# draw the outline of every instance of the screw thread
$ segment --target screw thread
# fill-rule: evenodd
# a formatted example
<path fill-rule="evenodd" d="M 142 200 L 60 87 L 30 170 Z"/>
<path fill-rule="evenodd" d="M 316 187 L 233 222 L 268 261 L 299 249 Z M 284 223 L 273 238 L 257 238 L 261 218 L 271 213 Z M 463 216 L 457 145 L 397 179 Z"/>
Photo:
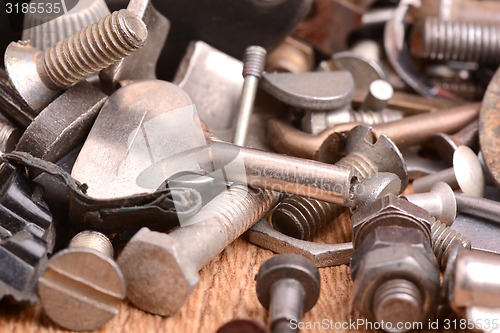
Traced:
<path fill-rule="evenodd" d="M 72 238 L 68 247 L 71 248 L 83 248 L 92 249 L 107 256 L 111 258 L 113 257 L 113 247 L 109 239 L 103 234 L 99 232 L 87 230 L 88 231 L 82 231 Z"/>
<path fill-rule="evenodd" d="M 373 309 L 376 321 L 382 321 L 394 323 L 398 318 L 393 318 L 394 314 L 394 303 L 398 302 L 398 306 L 410 311 L 404 311 L 406 316 L 416 321 L 421 319 L 423 308 L 423 302 L 421 293 L 415 284 L 405 279 L 394 279 L 383 283 L 376 290 L 373 301 Z"/>
<path fill-rule="evenodd" d="M 370 125 L 389 122 L 398 120 L 403 118 L 403 114 L 398 111 L 386 109 L 379 111 L 349 111 L 350 118 L 350 122 L 359 122 Z"/>
<path fill-rule="evenodd" d="M 251 46 L 246 49 L 243 61 L 243 77 L 250 75 L 260 78 L 264 69 L 266 58 L 267 53 L 265 49 L 259 46 Z"/>
<path fill-rule="evenodd" d="M 108 15 L 104 18 L 62 41 L 45 51 L 43 55 L 43 67 L 47 77 L 54 86 L 62 89 L 70 86 L 89 75 L 105 68 L 125 57 L 144 45 L 147 37 L 147 29 L 143 21 L 137 16 L 124 9 Z"/>
<path fill-rule="evenodd" d="M 353 170 L 355 175 L 358 179 L 360 181 L 377 172 L 378 172 L 378 167 L 369 159 L 362 154 L 356 152 L 352 152 L 337 162 L 335 165 Z"/>
<path fill-rule="evenodd" d="M 438 85 L 445 90 L 449 91 L 456 95 L 461 97 L 467 100 L 473 101 L 482 100 L 486 89 L 482 84 L 469 80 L 454 80 L 434 79 L 433 81 Z"/>
<path fill-rule="evenodd" d="M 228 244 L 236 239 L 260 219 L 279 202 L 283 195 L 280 193 L 261 189 L 257 190 L 253 190 L 242 185 L 233 185 L 230 189 L 221 193 L 213 200 L 208 203 L 195 215 L 190 219 L 189 223 L 194 224 L 211 220 L 211 223 L 218 223 L 223 226 Z"/>
<path fill-rule="evenodd" d="M 0 151 L 8 153 L 12 151 L 17 143 L 22 133 L 15 127 L 5 122 L 0 121 Z"/>
<path fill-rule="evenodd" d="M 462 235 L 438 220 L 434 220 L 434 221 L 431 225 L 431 231 L 432 247 L 438 261 L 441 267 L 445 267 L 449 256 L 455 246 L 461 246 L 467 249 L 471 249 L 471 242 L 467 238 Z"/>
<path fill-rule="evenodd" d="M 310 198 L 306 198 L 294 195 L 283 199 L 272 213 L 271 220 L 274 228 L 279 231 L 287 235 L 298 239 L 307 240 L 313 236 L 327 224 L 332 221 L 337 217 L 342 214 L 344 208 L 334 204 Z"/>
<path fill-rule="evenodd" d="M 277 322 L 273 325 L 272 333 L 295 333 L 299 331 L 297 330 L 292 328 L 290 324 L 290 321 L 286 320 L 282 320 Z"/>
<path fill-rule="evenodd" d="M 60 41 L 76 33 L 89 25 L 110 14 L 110 12 L 104 0 L 80 0 L 77 5 L 65 14 L 54 19 L 54 15 L 52 14 L 38 12 L 34 13 L 27 12 L 23 20 L 24 26 L 23 31 L 22 40 L 29 40 L 32 46 L 41 50 L 45 50 L 56 44 Z"/>
<path fill-rule="evenodd" d="M 497 63 L 500 55 L 500 25 L 496 24 L 444 21 L 434 17 L 431 17 L 416 25 L 411 37 L 411 50 L 414 55 L 418 57 L 435 60 L 447 60 L 470 61 L 484 63 Z"/>

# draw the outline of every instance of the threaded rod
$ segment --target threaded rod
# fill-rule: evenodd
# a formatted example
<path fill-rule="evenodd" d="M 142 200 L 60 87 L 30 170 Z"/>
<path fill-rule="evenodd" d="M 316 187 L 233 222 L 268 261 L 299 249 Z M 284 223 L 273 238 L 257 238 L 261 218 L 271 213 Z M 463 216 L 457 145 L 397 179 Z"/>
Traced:
<path fill-rule="evenodd" d="M 448 258 L 453 248 L 459 244 L 466 249 L 471 249 L 471 242 L 467 238 L 462 235 L 438 220 L 435 220 L 431 225 L 431 231 L 432 247 L 438 261 L 438 262 L 443 269 L 446 265 Z"/>
<path fill-rule="evenodd" d="M 43 78 L 49 80 L 48 84 L 57 89 L 65 89 L 91 74 L 101 70 L 127 56 L 144 45 L 147 37 L 147 29 L 143 21 L 137 16 L 124 9 L 109 15 L 48 49 L 43 54 L 43 70 L 44 74 Z"/>

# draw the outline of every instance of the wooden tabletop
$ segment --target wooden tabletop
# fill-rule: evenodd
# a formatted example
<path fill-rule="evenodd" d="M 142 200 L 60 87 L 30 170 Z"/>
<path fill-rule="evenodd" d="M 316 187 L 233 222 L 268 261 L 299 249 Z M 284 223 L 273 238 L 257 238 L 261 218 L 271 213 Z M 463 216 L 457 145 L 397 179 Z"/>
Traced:
<path fill-rule="evenodd" d="M 270 251 L 262 249 L 248 242 L 244 235 L 225 249 L 223 253 L 212 261 L 200 271 L 200 283 L 188 302 L 174 317 L 166 318 L 149 314 L 137 309 L 129 303 L 123 303 L 117 316 L 96 332 L 137 332 L 142 333 L 157 332 L 214 332 L 224 323 L 237 318 L 249 318 L 267 324 L 267 312 L 260 304 L 256 296 L 254 278 L 261 264 L 274 254 Z M 351 307 L 352 282 L 348 265 L 341 266 L 320 268 L 321 280 L 321 294 L 318 302 L 312 310 L 304 315 L 303 322 L 320 322 L 325 320 L 331 325 L 355 320 L 360 317 Z M 0 307 L 0 332 L 27 333 L 66 332 L 64 330 L 51 323 L 38 304 L 24 309 L 3 303 Z M 325 228 L 315 241 L 327 243 L 350 241 L 351 235 L 349 217 L 345 214 Z M 366 326 L 357 330 L 327 329 L 303 330 L 301 332 L 371 332 Z M 440 332 L 457 332 L 457 330 L 441 330 Z M 425 330 L 424 332 L 436 332 L 433 330 Z"/>

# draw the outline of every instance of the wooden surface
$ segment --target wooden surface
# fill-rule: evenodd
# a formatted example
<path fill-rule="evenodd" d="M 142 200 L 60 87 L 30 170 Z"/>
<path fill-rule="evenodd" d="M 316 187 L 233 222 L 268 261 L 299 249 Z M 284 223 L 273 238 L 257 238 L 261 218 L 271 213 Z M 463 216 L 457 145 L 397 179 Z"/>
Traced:
<path fill-rule="evenodd" d="M 257 299 L 255 292 L 255 283 L 254 278 L 261 264 L 274 254 L 270 251 L 262 249 L 250 243 L 243 237 L 231 244 L 219 257 L 215 259 L 200 272 L 200 284 L 188 302 L 179 313 L 169 319 L 149 314 L 135 308 L 129 303 L 122 304 L 119 315 L 103 327 L 97 332 L 138 332 L 142 333 L 153 332 L 215 332 L 223 323 L 236 318 L 251 318 L 263 323 L 267 322 L 267 313 Z M 358 314 L 350 310 L 350 297 L 352 290 L 352 283 L 348 266 L 320 268 L 322 288 L 320 297 L 316 306 L 304 316 L 303 321 L 321 321 L 325 319 L 335 322 L 344 322 L 358 318 Z M 50 322 L 38 305 L 23 309 L 17 308 L 3 303 L 0 307 L 0 332 L 24 333 L 29 332 L 66 332 Z M 343 215 L 336 221 L 328 226 L 316 241 L 325 242 L 342 242 L 350 240 L 350 224 L 347 216 Z M 356 332 L 356 330 L 321 330 L 303 330 L 303 332 Z M 363 329 L 358 332 L 369 332 L 370 330 Z"/>

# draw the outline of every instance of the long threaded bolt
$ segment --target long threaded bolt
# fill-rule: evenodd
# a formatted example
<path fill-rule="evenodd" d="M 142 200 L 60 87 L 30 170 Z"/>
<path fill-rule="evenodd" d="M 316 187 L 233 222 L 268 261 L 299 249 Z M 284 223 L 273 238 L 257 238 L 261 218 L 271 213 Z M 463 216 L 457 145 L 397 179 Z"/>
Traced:
<path fill-rule="evenodd" d="M 448 258 L 456 244 L 460 244 L 462 246 L 466 249 L 471 249 L 471 242 L 467 238 L 462 235 L 438 220 L 435 220 L 431 225 L 431 231 L 432 247 L 438 261 L 438 262 L 443 269 L 446 267 L 446 263 L 448 262 Z"/>
<path fill-rule="evenodd" d="M 161 315 L 174 315 L 187 300 L 198 283 L 199 279 L 198 271 L 223 251 L 226 246 L 232 242 L 259 220 L 271 209 L 275 206 L 282 197 L 280 193 L 264 190 L 256 192 L 244 186 L 236 185 L 220 194 L 206 205 L 195 215 L 187 221 L 185 227 L 181 227 L 169 234 L 154 232 L 146 228 L 141 229 L 129 242 L 119 257 L 118 262 L 124 273 L 127 283 L 127 292 L 129 300 L 142 310 Z"/>
<path fill-rule="evenodd" d="M 495 24 L 445 21 L 434 17 L 429 17 L 417 24 L 412 30 L 410 44 L 412 54 L 418 57 L 433 60 L 446 60 L 469 61 L 490 64 L 500 64 L 500 24 Z"/>
<path fill-rule="evenodd" d="M 266 58 L 266 50 L 259 46 L 251 46 L 246 49 L 243 61 L 243 72 L 244 82 L 241 95 L 235 129 L 233 137 L 233 143 L 240 146 L 244 146 L 249 126 L 250 120 L 257 91 L 258 83 L 264 69 Z"/>
<path fill-rule="evenodd" d="M 124 299 L 126 294 L 124 278 L 116 262 L 112 259 L 113 249 L 109 239 L 103 234 L 93 231 L 83 231 L 73 238 L 68 248 L 58 253 L 51 258 L 44 273 L 39 280 L 39 295 L 42 306 L 46 314 L 57 324 L 67 329 L 79 331 L 96 330 L 118 314 L 118 305 Z"/>
<path fill-rule="evenodd" d="M 69 37 L 48 49 L 43 54 L 41 63 L 43 72 L 42 79 L 46 79 L 48 85 L 58 89 L 65 89 L 91 74 L 101 70 L 127 56 L 144 45 L 148 34 L 146 26 L 139 17 L 126 10 L 122 9 L 111 14 L 92 24 L 76 34 Z"/>
<path fill-rule="evenodd" d="M 265 262 L 260 268 L 256 278 L 257 285 L 256 286 L 257 296 L 261 304 L 267 309 L 269 309 L 269 324 L 273 333 L 287 333 L 298 332 L 298 329 L 294 329 L 291 325 L 291 321 L 299 322 L 303 314 L 313 308 L 319 298 L 320 290 L 320 276 L 316 265 L 308 259 L 302 256 L 295 254 L 281 254 L 273 257 Z"/>

